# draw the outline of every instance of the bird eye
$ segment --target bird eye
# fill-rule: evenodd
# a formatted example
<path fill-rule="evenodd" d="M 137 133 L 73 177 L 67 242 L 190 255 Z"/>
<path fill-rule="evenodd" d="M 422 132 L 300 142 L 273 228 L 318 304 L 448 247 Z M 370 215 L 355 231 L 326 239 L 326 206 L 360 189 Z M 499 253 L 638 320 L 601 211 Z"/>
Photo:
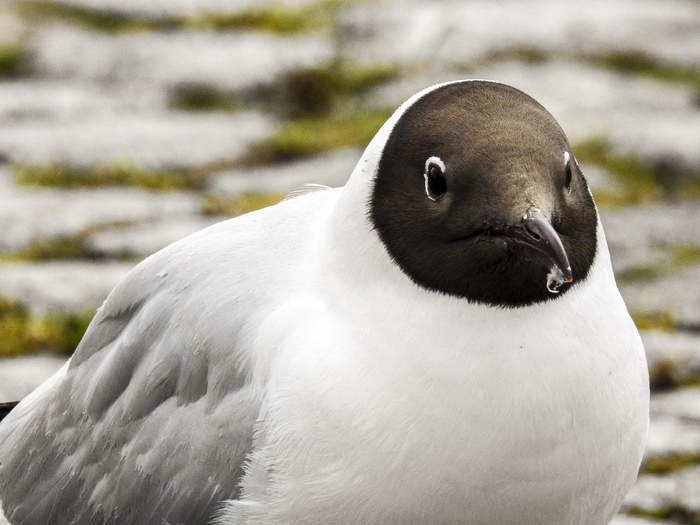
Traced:
<path fill-rule="evenodd" d="M 569 152 L 565 152 L 565 187 L 568 192 L 571 193 L 572 172 L 571 161 L 571 157 Z"/>
<path fill-rule="evenodd" d="M 426 161 L 424 174 L 425 184 L 425 190 L 427 195 L 431 200 L 436 201 L 440 199 L 447 191 L 447 185 L 445 177 L 445 165 L 439 157 L 431 157 Z"/>

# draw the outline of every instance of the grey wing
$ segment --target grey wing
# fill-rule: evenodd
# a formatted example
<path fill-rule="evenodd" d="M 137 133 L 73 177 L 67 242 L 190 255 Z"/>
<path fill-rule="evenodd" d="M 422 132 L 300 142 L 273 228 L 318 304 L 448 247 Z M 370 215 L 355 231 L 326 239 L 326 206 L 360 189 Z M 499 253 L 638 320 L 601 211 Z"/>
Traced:
<path fill-rule="evenodd" d="M 321 191 L 325 191 L 331 189 L 329 186 L 318 184 L 313 183 L 309 183 L 296 188 L 291 191 L 285 196 L 284 200 L 289 200 L 295 198 L 315 192 Z"/>
<path fill-rule="evenodd" d="M 205 524 L 222 500 L 236 499 L 245 456 L 251 450 L 253 429 L 259 411 L 260 397 L 250 384 L 244 351 L 258 308 L 266 302 L 267 290 L 283 286 L 286 277 L 279 264 L 263 264 L 234 253 L 250 251 L 251 238 L 260 244 L 267 242 L 256 220 L 238 225 L 234 236 L 225 222 L 161 251 L 137 267 L 112 293 L 97 313 L 66 372 L 39 397 L 17 407 L 0 426 L 0 498 L 7 518 L 14 524 L 95 524 L 102 523 Z M 276 250 L 282 261 L 294 259 L 292 254 Z"/>

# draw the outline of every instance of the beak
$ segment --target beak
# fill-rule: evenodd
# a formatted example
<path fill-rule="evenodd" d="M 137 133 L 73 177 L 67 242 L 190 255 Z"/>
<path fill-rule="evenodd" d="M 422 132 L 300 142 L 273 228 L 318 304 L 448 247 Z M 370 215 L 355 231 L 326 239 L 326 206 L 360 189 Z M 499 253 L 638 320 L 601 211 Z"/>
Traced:
<path fill-rule="evenodd" d="M 560 270 L 565 282 L 569 283 L 573 281 L 572 270 L 566 252 L 559 236 L 545 215 L 537 207 L 530 207 L 522 218 L 521 225 L 510 230 L 512 236 L 527 247 L 533 249 L 538 255 L 544 259 L 548 266 L 554 265 Z"/>

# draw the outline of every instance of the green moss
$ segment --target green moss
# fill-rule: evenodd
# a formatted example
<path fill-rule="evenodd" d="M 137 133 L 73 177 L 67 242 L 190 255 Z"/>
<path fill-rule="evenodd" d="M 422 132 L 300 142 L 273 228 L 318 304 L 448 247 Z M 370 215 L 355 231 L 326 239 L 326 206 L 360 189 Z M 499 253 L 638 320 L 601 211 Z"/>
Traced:
<path fill-rule="evenodd" d="M 29 314 L 26 308 L 16 302 L 4 297 L 0 297 L 0 357 L 4 357 L 18 355 L 27 352 L 31 345 L 31 336 L 29 328 Z"/>
<path fill-rule="evenodd" d="M 244 29 L 256 30 L 279 34 L 291 34 L 304 33 L 329 27 L 334 23 L 336 11 L 344 2 L 340 0 L 325 0 L 297 7 L 282 3 L 274 4 L 268 7 L 260 7 L 245 11 L 233 13 L 203 13 L 183 21 L 184 25 L 199 28 L 205 28 L 220 31 L 226 31 Z"/>
<path fill-rule="evenodd" d="M 660 475 L 667 474 L 694 465 L 700 464 L 700 453 L 696 452 L 684 451 L 669 455 L 648 457 L 642 464 L 640 468 L 640 474 L 651 474 Z"/>
<path fill-rule="evenodd" d="M 676 161 L 667 159 L 654 163 L 644 161 L 632 155 L 615 151 L 606 138 L 598 136 L 576 143 L 571 147 L 580 163 L 598 164 L 606 169 L 614 179 L 618 190 L 614 192 L 596 191 L 595 196 L 596 202 L 599 206 L 608 208 L 631 204 L 643 204 L 660 200 L 695 200 L 700 198 L 700 173 L 683 167 Z"/>
<path fill-rule="evenodd" d="M 97 9 L 69 4 L 58 1 L 44 1 L 39 0 L 23 2 L 19 5 L 20 13 L 24 16 L 34 21 L 59 20 L 98 31 L 110 33 L 117 33 L 146 30 L 172 28 L 176 27 L 176 21 L 163 19 L 149 19 L 110 9 Z"/>
<path fill-rule="evenodd" d="M 655 330 L 667 332 L 673 332 L 676 328 L 678 323 L 673 312 L 666 310 L 661 311 L 645 312 L 631 311 L 630 314 L 638 329 L 641 330 Z"/>
<path fill-rule="evenodd" d="M 521 45 L 515 45 L 493 49 L 476 56 L 468 61 L 459 65 L 457 69 L 466 75 L 471 75 L 483 68 L 495 63 L 515 61 L 530 64 L 541 64 L 551 60 L 555 56 L 548 51 L 537 46 Z"/>
<path fill-rule="evenodd" d="M 480 64 L 497 61 L 514 60 L 529 63 L 542 63 L 548 61 L 551 57 L 550 53 L 539 47 L 522 45 L 523 46 L 515 46 L 498 49 L 489 52 L 479 60 Z"/>
<path fill-rule="evenodd" d="M 678 244 L 669 246 L 670 257 L 670 261 L 673 266 L 677 268 L 683 268 L 695 265 L 700 263 L 700 246 L 692 244 Z"/>
<path fill-rule="evenodd" d="M 611 191 L 603 189 L 598 189 L 593 192 L 596 205 L 599 209 L 604 209 L 606 210 L 619 208 L 629 204 L 632 204 L 627 197 L 627 193 L 622 190 L 618 191 Z"/>
<path fill-rule="evenodd" d="M 700 512 L 696 512 L 688 510 L 677 504 L 674 504 L 667 507 L 654 509 L 640 508 L 633 508 L 626 511 L 629 515 L 658 521 L 662 521 L 665 523 L 670 522 L 678 524 L 695 525 L 700 525 Z"/>
<path fill-rule="evenodd" d="M 286 194 L 279 192 L 244 192 L 228 198 L 210 194 L 204 196 L 203 201 L 203 213 L 207 215 L 218 215 L 235 216 L 276 204 L 284 198 Z"/>
<path fill-rule="evenodd" d="M 635 50 L 628 51 L 613 51 L 581 57 L 596 66 L 611 69 L 622 73 L 639 75 L 666 82 L 690 85 L 695 91 L 700 103 L 700 68 L 666 62 L 643 51 Z"/>
<path fill-rule="evenodd" d="M 135 223 L 128 221 L 115 221 L 96 225 L 90 226 L 76 233 L 35 240 L 16 250 L 3 252 L 0 253 L 0 262 L 36 262 L 65 259 L 99 260 L 105 258 L 105 254 L 94 250 L 88 241 L 91 236 L 106 229 L 129 227 Z M 129 249 L 116 254 L 112 254 L 111 259 L 130 261 L 139 260 Z"/>
<path fill-rule="evenodd" d="M 677 379 L 676 366 L 672 359 L 661 360 L 655 361 L 654 364 L 649 366 L 649 379 L 650 387 L 652 391 L 666 390 L 679 387 Z"/>
<path fill-rule="evenodd" d="M 559 55 L 563 59 L 585 62 L 598 68 L 604 68 L 620 73 L 640 76 L 664 82 L 690 86 L 696 94 L 696 101 L 700 105 L 700 68 L 667 61 L 641 50 L 628 50 L 624 51 L 607 51 L 602 53 L 584 54 L 583 53 Z M 553 54 L 537 46 L 514 46 L 490 51 L 465 67 L 468 71 L 495 61 L 514 60 L 531 63 L 541 63 L 551 59 Z"/>
<path fill-rule="evenodd" d="M 379 110 L 370 112 L 333 114 L 327 117 L 304 117 L 283 126 L 276 132 L 253 147 L 250 153 L 243 161 L 248 164 L 262 164 L 280 162 L 330 151 L 343 147 L 360 146 L 365 146 L 391 114 L 393 110 Z"/>
<path fill-rule="evenodd" d="M 16 78 L 30 74 L 32 69 L 32 56 L 30 51 L 25 46 L 17 44 L 4 44 L 0 46 L 0 78 Z"/>
<path fill-rule="evenodd" d="M 670 519 L 673 515 L 673 509 L 662 508 L 660 509 L 650 509 L 634 508 L 627 511 L 630 515 L 643 518 L 647 518 L 652 520 L 656 520 L 660 521 Z"/>
<path fill-rule="evenodd" d="M 700 388 L 700 375 L 692 375 L 684 374 L 679 368 L 679 364 L 671 357 L 669 358 L 656 361 L 649 367 L 649 378 L 652 391 L 667 390 L 686 387 Z"/>
<path fill-rule="evenodd" d="M 334 61 L 319 67 L 299 69 L 284 76 L 279 84 L 277 97 L 272 93 L 272 98 L 279 98 L 279 106 L 285 108 L 286 115 L 297 118 L 303 116 L 319 115 L 343 109 L 349 98 L 366 92 L 373 87 L 397 77 L 400 69 L 395 65 L 379 64 L 363 64 L 353 61 Z"/>
<path fill-rule="evenodd" d="M 664 189 L 660 179 L 661 174 L 656 171 L 652 166 L 631 155 L 615 152 L 607 140 L 603 137 L 595 137 L 588 140 L 579 142 L 573 145 L 572 149 L 579 162 L 597 164 L 608 170 L 620 187 L 620 191 L 613 194 L 602 192 L 596 192 L 596 201 L 602 206 L 612 207 L 620 205 L 633 203 L 640 204 L 660 199 L 664 196 Z"/>
<path fill-rule="evenodd" d="M 643 264 L 631 267 L 622 271 L 616 273 L 616 277 L 619 282 L 639 282 L 652 281 L 671 273 L 700 263 L 700 246 L 691 244 L 671 244 L 662 247 L 668 255 L 663 263 L 649 264 Z"/>
<path fill-rule="evenodd" d="M 94 311 L 90 309 L 76 312 L 65 312 L 53 311 L 32 321 L 32 346 L 36 349 L 49 349 L 54 352 L 65 355 L 71 355 L 82 338 L 94 315 Z"/>
<path fill-rule="evenodd" d="M 83 257 L 86 252 L 85 242 L 88 232 L 78 234 L 62 236 L 50 239 L 39 239 L 18 250 L 11 252 L 7 252 L 0 254 L 0 261 L 5 262 L 13 262 L 22 261 L 31 262 L 52 260 L 59 259 L 71 259 Z"/>
<path fill-rule="evenodd" d="M 634 266 L 618 272 L 616 272 L 616 277 L 619 282 L 641 282 L 652 281 L 660 277 L 666 273 L 664 266 L 660 265 L 642 265 Z"/>
<path fill-rule="evenodd" d="M 43 315 L 31 314 L 25 306 L 18 302 L 6 297 L 0 297 L 0 357 L 5 357 L 32 353 L 44 350 L 49 350 L 66 355 L 72 353 L 80 341 L 95 311 L 85 310 L 77 312 L 66 312 L 52 311 Z"/>
<path fill-rule="evenodd" d="M 231 111 L 235 109 L 234 98 L 230 92 L 212 85 L 199 83 L 188 83 L 174 87 L 169 94 L 169 105 L 174 108 L 185 111 Z"/>
<path fill-rule="evenodd" d="M 249 95 L 244 104 L 258 104 L 290 120 L 271 136 L 255 145 L 243 163 L 248 164 L 274 163 L 327 151 L 345 146 L 365 146 L 393 110 L 355 111 L 354 97 L 365 93 L 373 87 L 396 77 L 400 70 L 395 66 L 376 64 L 370 65 L 338 60 L 313 68 L 303 68 L 285 75 L 272 86 Z M 173 90 L 172 104 L 181 109 L 231 109 L 233 105 L 231 95 L 212 86 L 188 85 Z"/>
<path fill-rule="evenodd" d="M 217 31 L 227 31 L 247 29 L 283 34 L 303 33 L 333 26 L 337 8 L 343 4 L 344 0 L 323 0 L 312 4 L 296 7 L 281 3 L 234 13 L 202 13 L 197 15 L 146 17 L 106 8 L 100 9 L 72 5 L 58 1 L 46 1 L 39 0 L 21 3 L 21 14 L 33 20 L 57 19 L 94 30 L 112 34 L 148 30 L 157 30 L 162 31 L 189 28 L 205 29 Z"/>
<path fill-rule="evenodd" d="M 206 181 L 206 175 L 201 171 L 154 171 L 141 169 L 135 163 L 128 161 L 109 164 L 96 164 L 88 168 L 76 168 L 67 164 L 57 163 L 37 165 L 14 164 L 12 168 L 15 182 L 20 185 L 33 186 L 47 186 L 63 188 L 84 187 L 129 186 L 138 187 L 151 190 L 168 190 L 201 189 Z"/>

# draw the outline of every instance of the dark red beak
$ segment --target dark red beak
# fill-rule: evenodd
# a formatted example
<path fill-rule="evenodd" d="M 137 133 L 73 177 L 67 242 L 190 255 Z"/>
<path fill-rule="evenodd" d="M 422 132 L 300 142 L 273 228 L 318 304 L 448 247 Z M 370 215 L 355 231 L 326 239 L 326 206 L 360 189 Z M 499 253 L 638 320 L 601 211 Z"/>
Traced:
<path fill-rule="evenodd" d="M 509 235 L 532 250 L 543 259 L 547 266 L 555 266 L 560 270 L 565 282 L 569 283 L 573 281 L 572 271 L 566 251 L 558 234 L 546 216 L 537 208 L 533 206 L 528 209 L 522 219 L 520 227 L 514 227 L 509 230 Z"/>

